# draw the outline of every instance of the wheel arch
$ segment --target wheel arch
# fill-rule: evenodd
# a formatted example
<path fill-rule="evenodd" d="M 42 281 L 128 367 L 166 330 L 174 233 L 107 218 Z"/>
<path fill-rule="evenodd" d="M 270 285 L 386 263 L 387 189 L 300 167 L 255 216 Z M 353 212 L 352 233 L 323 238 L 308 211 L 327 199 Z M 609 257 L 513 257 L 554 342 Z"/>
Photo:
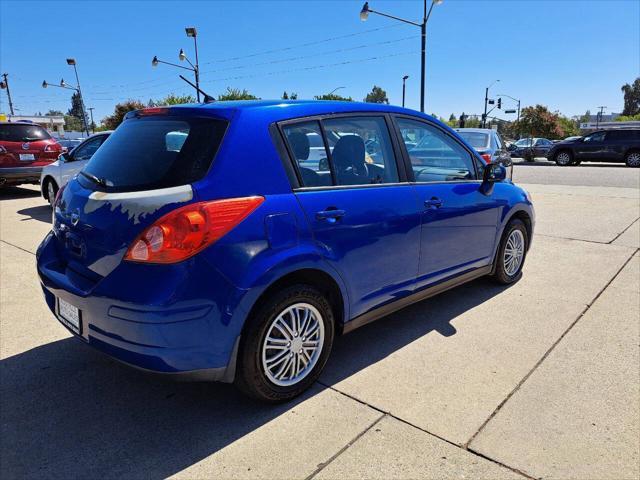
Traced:
<path fill-rule="evenodd" d="M 332 307 L 335 320 L 336 333 L 341 332 L 342 326 L 348 317 L 348 303 L 344 289 L 336 278 L 326 271 L 316 267 L 308 266 L 303 267 L 283 273 L 271 282 L 261 292 L 253 303 L 246 318 L 249 318 L 260 308 L 273 293 L 277 291 L 292 285 L 302 283 L 318 289 L 326 295 Z M 243 333 L 247 324 L 246 320 L 241 330 Z"/>

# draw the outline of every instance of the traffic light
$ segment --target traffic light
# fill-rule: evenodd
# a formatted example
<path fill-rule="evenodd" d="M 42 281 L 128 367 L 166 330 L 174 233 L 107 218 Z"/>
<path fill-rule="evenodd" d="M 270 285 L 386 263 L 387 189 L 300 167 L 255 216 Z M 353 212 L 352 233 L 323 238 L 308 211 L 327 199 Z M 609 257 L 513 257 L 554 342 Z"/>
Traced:
<path fill-rule="evenodd" d="M 497 103 L 497 108 L 500 109 L 501 109 L 502 103 L 502 99 L 500 98 L 498 98 Z"/>

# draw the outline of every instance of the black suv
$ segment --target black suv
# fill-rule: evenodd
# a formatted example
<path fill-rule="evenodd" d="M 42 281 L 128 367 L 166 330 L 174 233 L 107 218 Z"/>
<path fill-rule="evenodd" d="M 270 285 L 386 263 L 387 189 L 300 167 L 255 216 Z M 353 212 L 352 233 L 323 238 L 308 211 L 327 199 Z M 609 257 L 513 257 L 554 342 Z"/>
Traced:
<path fill-rule="evenodd" d="M 556 144 L 548 151 L 547 158 L 560 166 L 577 165 L 583 161 L 596 162 L 625 162 L 628 167 L 640 167 L 640 128 L 626 129 L 598 131 L 577 139 L 564 141 Z"/>

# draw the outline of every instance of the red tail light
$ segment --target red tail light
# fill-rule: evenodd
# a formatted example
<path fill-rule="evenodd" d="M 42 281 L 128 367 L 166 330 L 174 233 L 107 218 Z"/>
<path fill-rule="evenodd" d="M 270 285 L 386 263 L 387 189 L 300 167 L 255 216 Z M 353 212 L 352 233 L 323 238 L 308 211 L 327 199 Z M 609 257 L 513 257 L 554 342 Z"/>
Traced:
<path fill-rule="evenodd" d="M 7 151 L 4 146 L 1 146 L 0 144 L 0 154 L 8 153 L 7 152 Z"/>
<path fill-rule="evenodd" d="M 60 151 L 60 147 L 59 144 L 55 143 L 57 144 L 47 144 L 44 149 L 44 152 L 58 152 Z"/>
<path fill-rule="evenodd" d="M 485 160 L 487 164 L 490 163 L 491 163 L 491 158 L 492 158 L 491 154 L 485 153 L 486 154 L 481 154 L 481 157 Z"/>
<path fill-rule="evenodd" d="M 163 216 L 139 235 L 130 246 L 125 256 L 125 260 L 138 262 L 159 263 L 175 263 L 186 259 L 194 255 L 221 238 L 239 224 L 264 201 L 264 197 L 254 196 L 195 203 L 179 208 Z"/>

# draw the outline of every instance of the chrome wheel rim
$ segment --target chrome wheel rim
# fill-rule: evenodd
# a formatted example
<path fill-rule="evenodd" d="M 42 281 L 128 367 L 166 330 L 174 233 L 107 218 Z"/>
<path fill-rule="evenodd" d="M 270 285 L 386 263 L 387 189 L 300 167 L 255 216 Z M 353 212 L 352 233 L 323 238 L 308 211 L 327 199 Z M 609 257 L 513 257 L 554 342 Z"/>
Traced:
<path fill-rule="evenodd" d="M 55 191 L 53 185 L 54 184 L 50 181 L 47 185 L 47 191 L 48 199 L 50 204 L 53 205 L 53 204 L 55 200 Z"/>
<path fill-rule="evenodd" d="M 524 256 L 525 244 L 524 236 L 521 231 L 516 229 L 511 232 L 507 240 L 505 247 L 503 260 L 505 273 L 509 276 L 514 276 L 518 271 L 521 265 Z"/>
<path fill-rule="evenodd" d="M 629 166 L 636 167 L 640 166 L 640 153 L 633 153 L 628 156 L 628 158 L 627 162 Z"/>
<path fill-rule="evenodd" d="M 313 369 L 317 363 L 321 354 L 325 338 L 324 324 L 320 312 L 313 306 L 307 303 L 297 303 L 288 307 L 275 317 L 268 328 L 262 347 L 262 365 L 264 373 L 273 384 L 280 386 L 288 386 L 295 385 L 306 377 Z"/>
<path fill-rule="evenodd" d="M 562 152 L 558 154 L 556 158 L 558 163 L 561 165 L 567 165 L 570 163 L 571 159 L 569 154 L 565 152 Z"/>

